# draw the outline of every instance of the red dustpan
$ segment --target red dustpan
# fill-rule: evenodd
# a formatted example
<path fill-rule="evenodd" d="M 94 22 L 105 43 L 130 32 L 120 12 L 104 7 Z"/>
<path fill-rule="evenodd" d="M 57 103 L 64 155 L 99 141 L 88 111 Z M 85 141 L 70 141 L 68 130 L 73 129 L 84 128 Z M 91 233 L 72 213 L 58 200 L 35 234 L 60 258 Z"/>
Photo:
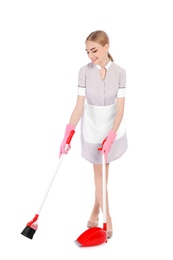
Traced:
<path fill-rule="evenodd" d="M 102 176 L 103 194 L 103 228 L 97 227 L 95 227 L 88 229 L 81 234 L 75 241 L 76 244 L 80 247 L 94 246 L 99 245 L 103 243 L 107 242 L 107 232 L 106 213 L 106 177 L 105 158 L 105 154 L 103 154 L 102 157 Z"/>

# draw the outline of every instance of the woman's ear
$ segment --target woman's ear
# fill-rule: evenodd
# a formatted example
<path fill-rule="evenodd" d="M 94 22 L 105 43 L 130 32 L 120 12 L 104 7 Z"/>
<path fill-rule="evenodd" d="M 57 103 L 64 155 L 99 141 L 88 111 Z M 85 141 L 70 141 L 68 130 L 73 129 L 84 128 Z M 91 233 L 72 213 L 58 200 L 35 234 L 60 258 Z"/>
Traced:
<path fill-rule="evenodd" d="M 109 50 L 109 44 L 105 44 L 104 49 L 105 47 L 105 49 L 106 54 Z"/>

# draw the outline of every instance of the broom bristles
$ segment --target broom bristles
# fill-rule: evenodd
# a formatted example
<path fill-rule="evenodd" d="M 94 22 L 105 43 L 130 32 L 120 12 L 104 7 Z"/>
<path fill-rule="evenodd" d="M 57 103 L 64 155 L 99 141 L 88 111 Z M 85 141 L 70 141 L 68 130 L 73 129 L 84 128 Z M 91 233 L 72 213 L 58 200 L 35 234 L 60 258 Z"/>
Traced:
<path fill-rule="evenodd" d="M 23 231 L 22 230 L 21 234 L 31 239 L 33 238 L 33 236 L 38 228 L 37 221 L 37 220 L 39 216 L 40 215 L 36 214 L 33 219 L 29 222 L 27 224 Z"/>
<path fill-rule="evenodd" d="M 21 233 L 21 234 L 30 239 L 32 239 L 36 231 L 36 230 L 28 226 L 26 226 L 22 232 Z"/>

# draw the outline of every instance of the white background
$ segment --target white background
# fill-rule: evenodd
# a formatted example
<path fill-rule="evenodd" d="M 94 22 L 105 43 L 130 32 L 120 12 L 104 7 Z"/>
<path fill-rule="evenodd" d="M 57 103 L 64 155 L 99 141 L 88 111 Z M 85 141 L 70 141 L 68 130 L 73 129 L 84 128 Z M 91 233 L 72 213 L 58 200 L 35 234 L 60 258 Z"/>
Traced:
<path fill-rule="evenodd" d="M 58 1 L 48 0 L 13 1 L 3 0 L 0 3 L 0 158 L 0 181 L 1 259 L 63 259 L 97 259 L 101 257 L 120 260 L 135 259 L 173 259 L 173 223 L 172 200 L 173 196 L 172 165 L 173 130 L 172 123 L 172 89 L 173 85 L 172 72 L 173 51 L 172 28 L 173 22 L 171 0 L 145 1 L 134 0 L 108 1 Z M 80 127 L 77 126 L 70 153 L 65 156 L 39 218 L 39 227 L 32 240 L 24 237 L 20 233 L 37 212 L 51 177 L 58 163 L 59 147 L 72 110 L 76 101 L 78 69 L 89 61 L 85 51 L 85 39 L 90 32 L 98 29 L 105 30 L 110 38 L 110 52 L 116 63 L 126 69 L 127 77 L 127 91 L 125 113 L 125 119 L 129 143 L 128 151 L 118 160 L 112 163 L 110 167 L 109 192 L 110 206 L 114 229 L 113 238 L 106 243 L 93 247 L 77 247 L 74 241 L 86 228 L 86 224 L 91 212 L 94 196 L 94 190 L 92 166 L 80 156 Z M 102 226 L 102 215 L 98 224 Z"/>

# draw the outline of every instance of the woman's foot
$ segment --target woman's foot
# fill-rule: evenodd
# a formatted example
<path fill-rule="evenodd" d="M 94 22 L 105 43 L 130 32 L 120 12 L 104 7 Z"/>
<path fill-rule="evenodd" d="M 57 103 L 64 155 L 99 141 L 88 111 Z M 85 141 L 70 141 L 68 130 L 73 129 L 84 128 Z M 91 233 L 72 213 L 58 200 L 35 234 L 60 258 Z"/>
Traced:
<path fill-rule="evenodd" d="M 93 216 L 95 217 L 91 216 L 89 221 L 87 223 L 87 227 L 90 228 L 97 227 L 98 226 L 98 222 L 99 220 L 98 216 L 96 217 L 97 216 Z"/>
<path fill-rule="evenodd" d="M 107 231 L 107 238 L 110 239 L 112 237 L 113 233 L 113 231 Z"/>
<path fill-rule="evenodd" d="M 112 237 L 113 233 L 112 221 L 111 218 L 107 221 L 107 237 L 108 239 Z"/>

